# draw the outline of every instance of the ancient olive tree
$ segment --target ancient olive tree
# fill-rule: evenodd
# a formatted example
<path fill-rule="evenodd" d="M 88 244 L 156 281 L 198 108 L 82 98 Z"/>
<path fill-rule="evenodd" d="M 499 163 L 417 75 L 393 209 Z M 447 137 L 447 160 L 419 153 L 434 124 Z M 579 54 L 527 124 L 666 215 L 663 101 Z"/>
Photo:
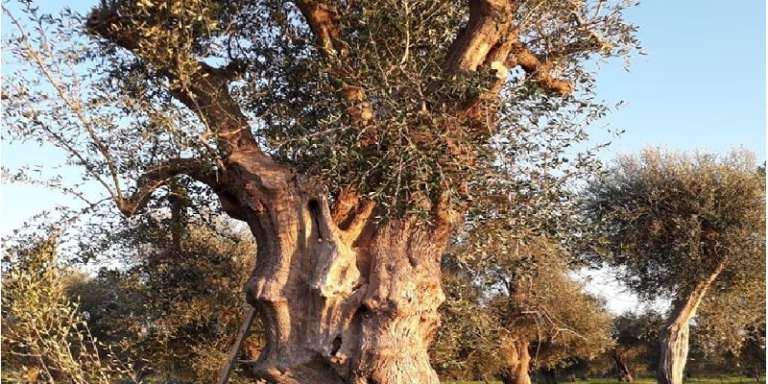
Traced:
<path fill-rule="evenodd" d="M 764 294 L 753 290 L 764 280 L 765 224 L 765 175 L 754 162 L 753 154 L 738 150 L 721 157 L 704 154 L 689 155 L 666 153 L 656 150 L 646 150 L 640 155 L 621 158 L 609 173 L 589 187 L 589 207 L 607 239 L 605 246 L 598 250 L 610 264 L 623 267 L 623 279 L 630 288 L 647 298 L 665 295 L 673 299 L 669 318 L 660 336 L 660 359 L 657 378 L 664 384 L 681 384 L 688 350 L 689 324 L 707 295 L 719 296 L 731 292 L 740 292 L 729 297 L 733 299 Z"/>
<path fill-rule="evenodd" d="M 593 78 L 584 63 L 592 57 L 626 55 L 636 44 L 633 27 L 622 20 L 625 1 L 528 1 L 494 0 L 451 1 L 393 0 L 378 1 L 262 0 L 225 2 L 207 1 L 106 0 L 86 15 L 40 16 L 32 6 L 23 20 L 6 11 L 19 32 L 9 40 L 9 52 L 24 65 L 4 84 L 5 116 L 15 138 L 50 142 L 69 154 L 69 164 L 81 166 L 85 178 L 104 188 L 122 215 L 139 215 L 154 195 L 174 180 L 193 180 L 216 195 L 221 211 L 247 224 L 258 243 L 257 262 L 246 289 L 248 300 L 258 308 L 267 331 L 267 346 L 251 367 L 256 376 L 278 383 L 436 383 L 438 379 L 428 362 L 427 348 L 438 324 L 437 309 L 444 297 L 440 283 L 440 259 L 444 248 L 474 200 L 523 147 L 562 146 L 585 137 L 562 135 L 575 122 L 603 113 L 592 101 Z M 93 200 L 70 184 L 66 190 L 89 203 Z M 525 136 L 531 131 L 546 133 L 544 142 Z"/>

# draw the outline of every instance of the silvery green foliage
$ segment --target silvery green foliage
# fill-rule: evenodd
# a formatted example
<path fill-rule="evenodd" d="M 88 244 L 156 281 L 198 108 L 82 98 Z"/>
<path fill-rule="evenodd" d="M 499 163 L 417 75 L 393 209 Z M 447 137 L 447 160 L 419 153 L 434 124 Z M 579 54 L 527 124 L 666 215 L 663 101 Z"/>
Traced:
<path fill-rule="evenodd" d="M 65 290 L 67 281 L 76 274 L 64 268 L 57 262 L 56 251 L 57 240 L 54 236 L 48 239 L 8 253 L 3 257 L 2 309 L 3 381 L 16 382 L 56 382 L 78 384 L 109 384 L 117 382 L 138 382 L 136 372 L 131 365 L 120 359 L 116 353 L 91 334 L 86 317 L 79 307 L 77 302 L 70 299 Z"/>
<path fill-rule="evenodd" d="M 711 275 L 719 263 L 725 263 L 726 267 L 712 289 L 712 293 L 750 287 L 749 281 L 763 280 L 765 235 L 765 205 L 764 172 L 754 163 L 754 155 L 740 149 L 724 156 L 701 153 L 690 154 L 670 153 L 650 148 L 640 154 L 619 159 L 607 174 L 590 185 L 587 196 L 589 216 L 605 235 L 605 241 L 593 249 L 612 265 L 624 267 L 622 278 L 628 286 L 646 298 L 652 298 L 661 295 L 686 294 L 701 278 Z"/>
<path fill-rule="evenodd" d="M 526 1 L 519 4 L 516 14 L 520 37 L 531 50 L 555 59 L 557 75 L 577 83 L 574 95 L 557 98 L 534 86 L 520 70 L 512 68 L 498 107 L 488 113 L 490 123 L 479 135 L 454 113 L 459 106 L 485 92 L 495 74 L 489 70 L 445 76 L 441 66 L 453 39 L 469 14 L 463 1 L 340 1 L 338 5 L 341 38 L 345 47 L 338 56 L 325 55 L 294 4 L 275 0 L 225 2 L 200 0 L 179 2 L 104 1 L 91 16 L 117 10 L 143 38 L 138 52 L 153 59 L 154 65 L 93 36 L 84 29 L 84 17 L 68 11 L 58 16 L 45 15 L 29 4 L 6 38 L 9 53 L 19 69 L 4 85 L 4 94 L 9 95 L 4 114 L 12 139 L 44 142 L 55 145 L 69 155 L 68 163 L 81 169 L 83 177 L 118 199 L 150 165 L 175 157 L 197 157 L 218 165 L 213 132 L 167 93 L 171 73 L 174 85 L 183 88 L 200 61 L 219 68 L 235 80 L 231 90 L 267 152 L 302 171 L 321 178 L 332 194 L 345 187 L 353 187 L 380 202 L 389 215 L 418 210 L 424 197 L 435 199 L 439 191 L 451 191 L 460 202 L 494 193 L 495 180 L 514 178 L 511 182 L 533 183 L 549 174 L 566 173 L 588 161 L 592 152 L 570 149 L 587 140 L 586 127 L 607 112 L 605 106 L 594 98 L 593 59 L 629 55 L 637 46 L 634 26 L 624 21 L 622 11 L 633 3 L 621 1 Z M 340 95 L 347 85 L 361 88 L 373 111 L 373 120 L 357 125 L 349 112 L 352 105 Z"/>

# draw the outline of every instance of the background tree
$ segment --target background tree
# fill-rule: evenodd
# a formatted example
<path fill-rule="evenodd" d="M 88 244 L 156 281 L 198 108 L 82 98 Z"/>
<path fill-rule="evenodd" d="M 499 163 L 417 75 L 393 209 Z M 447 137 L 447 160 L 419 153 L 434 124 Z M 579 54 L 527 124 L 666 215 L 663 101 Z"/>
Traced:
<path fill-rule="evenodd" d="M 94 335 L 106 343 L 119 346 L 123 356 L 140 366 L 144 380 L 155 379 L 184 382 L 214 382 L 247 310 L 246 305 L 241 296 L 242 289 L 254 260 L 247 256 L 254 252 L 253 243 L 241 235 L 221 228 L 217 231 L 202 225 L 189 223 L 180 231 L 182 239 L 175 239 L 173 221 L 156 218 L 127 228 L 125 232 L 111 237 L 109 247 L 123 253 L 125 261 L 120 268 L 102 268 L 96 277 L 85 277 L 68 285 L 69 294 L 80 299 L 81 309 L 88 314 L 88 323 Z M 244 360 L 256 359 L 263 346 L 260 325 L 256 324 L 240 358 Z M 230 382 L 242 382 L 248 375 L 242 375 L 231 378 Z"/>
<path fill-rule="evenodd" d="M 593 358 L 611 345 L 610 330 L 610 318 L 600 300 L 584 292 L 584 287 L 569 276 L 568 258 L 560 247 L 548 240 L 530 235 L 524 237 L 501 231 L 491 224 L 499 221 L 487 221 L 465 239 L 466 243 L 451 250 L 457 254 L 445 258 L 454 262 L 444 267 L 447 272 L 444 284 L 450 295 L 443 310 L 446 317 L 454 321 L 447 323 L 439 333 L 433 353 L 439 357 L 440 367 L 450 365 L 441 362 L 452 362 L 458 374 L 468 378 L 485 380 L 497 375 L 505 382 L 530 383 L 530 373 L 539 369 L 552 376 L 556 369 L 566 367 L 583 359 Z"/>
<path fill-rule="evenodd" d="M 498 320 L 486 305 L 486 295 L 482 286 L 477 284 L 477 273 L 461 264 L 455 256 L 450 253 L 443 258 L 443 277 L 442 282 L 446 300 L 440 308 L 441 324 L 430 350 L 431 361 L 441 378 L 456 380 L 491 380 L 501 370 L 499 356 L 499 334 Z"/>
<path fill-rule="evenodd" d="M 658 365 L 659 343 L 659 334 L 664 322 L 663 315 L 652 310 L 648 310 L 640 313 L 628 312 L 615 318 L 613 322 L 613 337 L 616 343 L 614 349 L 610 352 L 614 361 L 616 374 L 621 382 L 631 382 L 638 377 L 656 371 Z"/>
<path fill-rule="evenodd" d="M 518 239 L 517 269 L 506 263 L 501 263 L 498 271 L 503 274 L 500 278 L 507 283 L 490 298 L 490 310 L 494 312 L 502 332 L 500 354 L 506 361 L 502 368 L 502 381 L 506 383 L 530 383 L 529 372 L 540 369 L 546 380 L 556 381 L 556 369 L 566 367 L 580 359 L 592 359 L 611 346 L 610 329 L 610 318 L 602 301 L 584 291 L 584 287 L 570 277 L 563 256 L 545 240 L 530 238 L 524 241 Z"/>
<path fill-rule="evenodd" d="M 689 322 L 695 315 L 707 293 L 723 294 L 729 291 L 744 292 L 747 297 L 755 287 L 750 281 L 763 281 L 765 265 L 765 178 L 754 162 L 754 156 L 744 151 L 736 151 L 724 157 L 704 154 L 689 155 L 666 153 L 656 150 L 646 150 L 641 155 L 622 157 L 607 175 L 590 186 L 588 193 L 592 216 L 607 238 L 604 249 L 596 249 L 610 265 L 624 267 L 623 280 L 632 289 L 647 298 L 665 294 L 673 299 L 669 319 L 661 335 L 661 355 L 658 380 L 665 384 L 681 384 L 688 350 Z"/>
<path fill-rule="evenodd" d="M 758 378 L 764 373 L 765 357 L 765 342 L 764 331 L 765 317 L 765 302 L 764 271 L 754 270 L 755 277 L 743 283 L 747 285 L 737 290 L 721 290 L 719 286 L 707 297 L 703 300 L 699 316 L 695 323 L 696 334 L 692 341 L 698 362 L 692 368 L 697 372 L 709 374 L 716 372 L 729 372 L 733 374 L 743 374 Z"/>
<path fill-rule="evenodd" d="M 56 250 L 57 238 L 53 236 L 47 239 L 37 240 L 23 248 L 8 247 L 4 248 L 2 290 L 2 382 L 34 383 L 45 382 L 84 384 L 110 384 L 123 380 L 137 381 L 136 370 L 92 335 L 77 303 L 67 297 L 65 289 L 69 272 L 57 263 Z"/>
<path fill-rule="evenodd" d="M 550 134 L 538 139 L 559 148 L 582 140 L 569 123 L 600 115 L 605 110 L 591 101 L 593 78 L 584 66 L 591 57 L 625 55 L 635 46 L 634 28 L 621 19 L 626 2 L 521 1 L 479 0 L 467 4 L 450 1 L 364 1 L 329 3 L 318 1 L 279 1 L 219 2 L 208 0 L 159 2 L 126 0 L 101 2 L 87 17 L 38 15 L 29 7 L 29 27 L 12 18 L 20 33 L 9 40 L 9 51 L 25 65 L 3 86 L 9 96 L 4 113 L 16 138 L 49 142 L 64 150 L 90 181 L 103 187 L 122 215 L 140 215 L 157 190 L 183 178 L 194 180 L 203 192 L 217 196 L 219 208 L 234 219 L 245 221 L 258 242 L 258 262 L 248 284 L 247 297 L 260 311 L 267 333 L 267 345 L 252 371 L 271 382 L 437 383 L 426 351 L 437 326 L 437 309 L 444 296 L 440 287 L 440 257 L 453 232 L 472 206 L 472 198 L 486 193 L 485 181 L 499 178 L 526 141 L 528 123 Z M 92 205 L 77 185 L 65 189 Z M 564 157 L 548 158 L 547 163 L 561 163 Z"/>

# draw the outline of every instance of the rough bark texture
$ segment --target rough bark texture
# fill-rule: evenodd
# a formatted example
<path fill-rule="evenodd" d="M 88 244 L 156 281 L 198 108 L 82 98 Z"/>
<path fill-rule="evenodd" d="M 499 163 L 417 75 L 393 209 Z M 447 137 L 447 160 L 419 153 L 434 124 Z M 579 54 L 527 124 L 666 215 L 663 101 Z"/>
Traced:
<path fill-rule="evenodd" d="M 260 310 L 265 327 L 269 330 L 266 347 L 251 369 L 257 376 L 274 383 L 438 383 L 437 376 L 430 366 L 426 350 L 438 324 L 437 309 L 444 299 L 440 284 L 439 262 L 449 232 L 443 228 L 418 225 L 415 220 L 401 219 L 380 223 L 370 220 L 372 204 L 350 204 L 354 209 L 345 209 L 342 199 L 335 205 L 339 208 L 333 213 L 322 192 L 312 191 L 292 172 L 258 156 L 234 152 L 229 170 L 237 169 L 223 194 L 231 194 L 241 207 L 245 207 L 245 217 L 258 241 L 258 264 L 248 284 L 248 294 L 253 304 Z"/>
<path fill-rule="evenodd" d="M 501 373 L 500 378 L 504 384 L 532 384 L 529 373 L 530 365 L 529 342 L 525 340 L 518 340 L 508 340 L 502 341 L 501 353 L 505 361 L 506 368 Z"/>
<path fill-rule="evenodd" d="M 613 352 L 613 357 L 616 364 L 617 374 L 619 381 L 629 383 L 633 381 L 633 376 L 629 367 L 626 361 L 625 351 L 620 348 L 615 348 Z"/>
<path fill-rule="evenodd" d="M 141 45 L 143 35 L 113 7 L 105 5 L 91 14 L 86 25 L 88 30 L 134 53 L 168 79 L 170 95 L 193 111 L 217 139 L 219 152 L 216 167 L 191 159 L 174 159 L 150 169 L 137 181 L 136 191 L 130 196 L 115 196 L 119 210 L 129 217 L 145 205 L 154 191 L 182 173 L 210 186 L 218 196 L 224 211 L 234 218 L 247 222 L 258 243 L 258 264 L 246 289 L 250 301 L 259 311 L 268 334 L 266 346 L 259 358 L 250 365 L 254 375 L 274 383 L 431 384 L 439 381 L 429 362 L 426 349 L 439 322 L 437 308 L 444 299 L 440 284 L 440 258 L 458 216 L 442 198 L 433 208 L 435 226 L 419 225 L 414 218 L 397 218 L 382 223 L 371 220 L 373 204 L 360 200 L 349 190 L 330 204 L 325 191 L 309 187 L 316 184 L 270 158 L 258 146 L 246 116 L 228 89 L 233 76 L 229 67 L 215 68 L 201 61 L 184 79 L 176 78 L 172 69 L 179 53 L 186 60 L 195 60 L 185 52 L 149 50 Z M 570 83 L 551 79 L 551 64 L 528 51 L 520 42 L 512 22 L 516 6 L 513 0 L 474 0 L 470 2 L 470 20 L 447 55 L 444 69 L 449 73 L 475 70 L 484 65 L 496 70 L 499 80 L 478 100 L 457 110 L 455 115 L 473 118 L 488 132 L 489 121 L 479 119 L 480 111 L 497 98 L 509 65 L 519 65 L 534 76 L 540 85 L 564 94 L 570 91 Z M 317 0 L 295 1 L 327 56 L 341 59 L 349 54 L 340 42 L 339 14 L 332 4 Z M 365 97 L 365 90 L 344 79 L 336 79 L 344 83 L 343 97 L 355 122 L 364 125 L 375 119 L 374 110 Z M 530 358 L 526 344 L 518 346 L 520 363 L 514 373 L 518 384 L 529 384 L 528 367 Z"/>
<path fill-rule="evenodd" d="M 710 286 L 725 267 L 725 263 L 721 263 L 710 276 L 697 284 L 686 297 L 676 300 L 671 315 L 670 319 L 660 335 L 660 360 L 657 377 L 660 384 L 682 384 L 684 370 L 689 349 L 689 337 L 690 331 L 689 322 L 695 315 L 696 311 Z"/>

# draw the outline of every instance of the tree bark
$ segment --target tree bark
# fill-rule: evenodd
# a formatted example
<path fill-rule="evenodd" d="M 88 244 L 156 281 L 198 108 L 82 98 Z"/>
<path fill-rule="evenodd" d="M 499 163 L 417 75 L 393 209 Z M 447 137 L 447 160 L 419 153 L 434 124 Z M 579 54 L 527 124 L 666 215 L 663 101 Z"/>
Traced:
<path fill-rule="evenodd" d="M 339 198 L 332 213 L 324 191 L 313 188 L 314 183 L 275 161 L 261 151 L 249 125 L 249 120 L 230 91 L 231 71 L 201 62 L 182 78 L 176 78 L 173 63 L 195 59 L 183 50 L 151 51 L 141 45 L 144 36 L 131 18 L 121 14 L 115 4 L 92 11 L 86 25 L 88 30 L 138 55 L 168 78 L 170 95 L 193 111 L 216 137 L 220 156 L 214 169 L 191 159 L 177 159 L 148 170 L 137 182 L 136 190 L 129 198 L 117 193 L 115 200 L 122 213 L 130 217 L 148 202 L 153 191 L 183 173 L 210 186 L 217 194 L 225 213 L 248 224 L 258 243 L 258 263 L 246 288 L 249 301 L 258 309 L 267 333 L 267 345 L 251 367 L 253 374 L 272 383 L 431 384 L 439 381 L 429 362 L 427 348 L 439 323 L 437 309 L 444 299 L 440 283 L 440 259 L 457 216 L 441 200 L 432 211 L 435 225 L 429 226 L 409 217 L 380 222 L 370 220 L 373 205 Z M 565 94 L 571 91 L 570 82 L 552 79 L 552 64 L 531 53 L 519 40 L 513 24 L 515 3 L 507 0 L 475 0 L 470 2 L 470 20 L 447 55 L 445 69 L 450 75 L 486 66 L 495 70 L 498 77 L 489 92 L 468 105 L 457 108 L 455 115 L 466 120 L 467 127 L 487 134 L 489 122 L 479 111 L 491 107 L 507 77 L 507 66 L 514 64 L 535 75 L 538 84 Z M 324 1 L 296 1 L 327 56 L 342 57 L 348 54 L 340 43 L 339 12 Z M 364 89 L 348 83 L 343 97 L 355 107 L 348 111 L 356 122 L 363 124 L 375 119 L 372 105 L 365 100 Z M 528 367 L 530 359 L 526 344 L 520 348 L 520 364 L 516 369 L 516 383 L 529 384 Z M 351 79 L 336 79 L 344 83 Z"/>
<path fill-rule="evenodd" d="M 236 200 L 258 243 L 258 263 L 247 285 L 248 300 L 258 308 L 267 332 L 267 344 L 258 360 L 250 363 L 253 375 L 269 382 L 282 384 L 329 383 L 379 384 L 412 383 L 432 384 L 439 382 L 435 371 L 430 367 L 427 349 L 439 323 L 437 309 L 444 299 L 440 283 L 440 259 L 450 231 L 445 225 L 427 226 L 410 217 L 380 222 L 371 219 L 372 204 L 350 204 L 357 207 L 333 212 L 323 192 L 314 191 L 293 172 L 259 156 L 239 156 L 237 152 L 230 157 L 228 187 L 220 190 L 220 195 Z M 341 196 L 335 206 L 345 206 Z"/>
<path fill-rule="evenodd" d="M 723 262 L 717 266 L 712 274 L 702 281 L 695 285 L 687 296 L 676 300 L 669 320 L 666 326 L 662 331 L 660 337 L 660 359 L 657 377 L 660 384 L 683 384 L 683 375 L 689 348 L 689 335 L 690 331 L 689 322 L 694 316 L 708 289 L 725 267 L 725 263 Z"/>
<path fill-rule="evenodd" d="M 622 382 L 631 383 L 633 380 L 633 376 L 625 358 L 624 351 L 620 348 L 615 348 L 613 352 L 613 357 L 615 361 L 616 365 L 617 373 L 619 381 Z"/>
<path fill-rule="evenodd" d="M 531 380 L 529 374 L 531 357 L 529 351 L 529 342 L 526 340 L 517 340 L 502 341 L 501 353 L 503 357 L 506 366 L 501 373 L 500 377 L 503 384 L 531 384 Z"/>

